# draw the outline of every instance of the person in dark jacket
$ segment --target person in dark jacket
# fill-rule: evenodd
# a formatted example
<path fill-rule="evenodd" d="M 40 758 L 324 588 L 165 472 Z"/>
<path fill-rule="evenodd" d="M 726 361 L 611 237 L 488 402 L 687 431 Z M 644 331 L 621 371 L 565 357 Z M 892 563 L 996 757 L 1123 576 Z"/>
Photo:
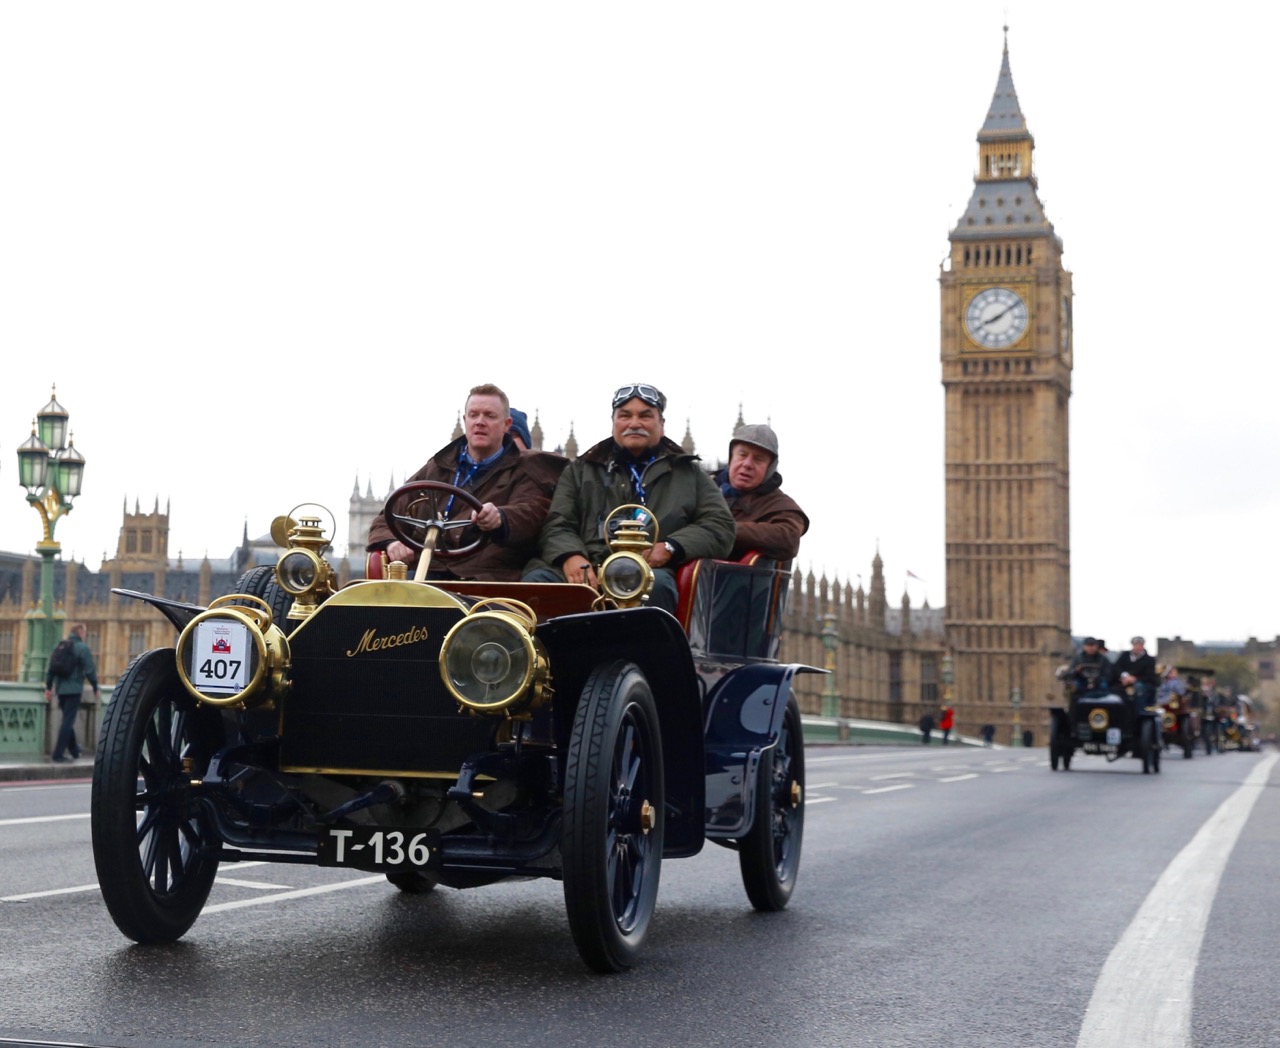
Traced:
<path fill-rule="evenodd" d="M 771 427 L 764 424 L 746 424 L 737 428 L 729 444 L 729 464 L 713 476 L 734 515 L 736 535 L 730 558 L 737 560 L 752 551 L 781 562 L 791 561 L 798 553 L 801 536 L 807 532 L 810 521 L 798 504 L 781 490 L 782 476 L 777 470 L 778 454 L 778 439 Z"/>
<path fill-rule="evenodd" d="M 511 407 L 510 412 L 511 423 L 510 430 L 512 438 L 522 452 L 522 464 L 544 489 L 548 499 L 552 496 L 560 474 L 569 461 L 566 457 L 560 454 L 534 449 L 526 412 Z"/>
<path fill-rule="evenodd" d="M 451 541 L 465 546 L 483 534 L 491 540 L 462 557 L 433 560 L 428 579 L 462 578 L 489 581 L 516 581 L 535 550 L 553 490 L 550 478 L 541 476 L 510 436 L 510 405 L 506 394 L 496 386 L 487 384 L 471 388 L 463 408 L 464 435 L 443 448 L 409 479 L 441 481 L 467 490 L 484 504 L 477 511 L 455 498 L 445 513 L 449 519 L 469 518 L 474 526 L 450 533 Z M 366 548 L 370 551 L 385 550 L 388 558 L 413 565 L 418 552 L 394 537 L 381 513 L 371 524 Z"/>
<path fill-rule="evenodd" d="M 678 600 L 674 569 L 689 559 L 727 557 L 734 540 L 734 520 L 718 488 L 692 455 L 664 435 L 666 397 L 650 384 L 632 383 L 618 389 L 612 399 L 613 433 L 570 463 L 560 476 L 541 537 L 541 557 L 529 564 L 523 579 L 533 582 L 565 581 L 598 587 L 598 570 L 610 552 L 603 532 L 605 518 L 617 507 L 628 504 L 645 505 L 659 524 L 659 540 L 644 555 L 656 578 L 650 604 L 674 612 Z"/>
<path fill-rule="evenodd" d="M 1138 709 L 1144 708 L 1152 702 L 1159 683 L 1154 657 L 1145 650 L 1145 642 L 1143 636 L 1133 636 L 1131 640 L 1131 650 L 1120 654 L 1115 663 L 1114 670 L 1115 681 L 1124 689 L 1133 688 L 1133 697 Z"/>
<path fill-rule="evenodd" d="M 54 676 L 51 666 L 47 671 L 45 682 L 45 698 L 51 702 L 56 694 L 61 711 L 62 719 L 51 756 L 53 763 L 64 763 L 81 757 L 81 750 L 75 736 L 75 723 L 81 704 L 85 680 L 90 683 L 95 698 L 100 697 L 100 691 L 93 654 L 85 641 L 87 626 L 83 623 L 73 623 L 68 633 L 73 642 L 72 657 L 76 668 L 67 676 Z"/>
<path fill-rule="evenodd" d="M 933 716 L 928 712 L 923 713 L 918 722 L 918 726 L 922 736 L 922 744 L 929 744 L 932 732 L 935 724 Z"/>
<path fill-rule="evenodd" d="M 1108 690 L 1112 677 L 1112 665 L 1100 649 L 1100 640 L 1091 636 L 1084 639 L 1081 652 L 1077 653 L 1061 674 L 1072 682 L 1077 696 L 1089 694 L 1105 694 Z"/>

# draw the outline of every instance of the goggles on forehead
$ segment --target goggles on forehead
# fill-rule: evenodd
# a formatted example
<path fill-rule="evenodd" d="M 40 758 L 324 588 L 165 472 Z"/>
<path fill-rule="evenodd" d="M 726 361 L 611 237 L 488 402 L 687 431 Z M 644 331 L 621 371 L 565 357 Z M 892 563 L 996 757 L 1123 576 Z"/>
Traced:
<path fill-rule="evenodd" d="M 619 388 L 613 396 L 612 406 L 615 410 L 630 399 L 637 398 L 648 404 L 657 408 L 661 412 L 665 410 L 666 398 L 656 387 L 646 384 L 630 384 Z"/>

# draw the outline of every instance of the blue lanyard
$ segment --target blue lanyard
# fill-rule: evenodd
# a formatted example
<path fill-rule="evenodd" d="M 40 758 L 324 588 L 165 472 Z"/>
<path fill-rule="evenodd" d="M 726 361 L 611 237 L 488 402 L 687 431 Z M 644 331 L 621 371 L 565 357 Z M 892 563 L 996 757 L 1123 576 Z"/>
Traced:
<path fill-rule="evenodd" d="M 629 468 L 632 478 L 634 488 L 639 501 L 641 505 L 647 505 L 645 488 L 642 481 L 642 471 L 637 469 L 636 464 L 629 464 Z M 645 468 L 652 463 L 656 459 L 656 455 L 652 455 L 641 465 Z"/>
<path fill-rule="evenodd" d="M 453 486 L 464 488 L 468 487 L 478 472 L 486 468 L 497 460 L 506 450 L 504 446 L 492 455 L 479 461 L 474 460 L 468 453 L 465 447 L 459 453 L 458 465 L 453 478 Z M 445 519 L 449 519 L 455 496 L 451 495 L 445 506 L 443 515 Z M 462 475 L 464 467 L 470 465 L 464 478 Z"/>

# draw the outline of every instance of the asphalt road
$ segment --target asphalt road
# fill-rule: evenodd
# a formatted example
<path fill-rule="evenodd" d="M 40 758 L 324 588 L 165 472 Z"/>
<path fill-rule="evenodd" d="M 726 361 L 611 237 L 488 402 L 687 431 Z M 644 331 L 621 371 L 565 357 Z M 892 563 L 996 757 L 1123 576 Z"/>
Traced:
<path fill-rule="evenodd" d="M 598 977 L 584 969 L 569 938 L 559 884 L 540 880 L 404 897 L 376 875 L 259 863 L 224 866 L 205 912 L 183 941 L 141 949 L 119 936 L 97 893 L 90 850 L 87 782 L 0 785 L 0 1038 L 131 1048 L 159 1046 L 432 1045 L 1018 1046 L 1247 1048 L 1280 1043 L 1269 1002 L 1280 971 L 1280 790 L 1275 755 L 1230 753 L 1188 761 L 1167 754 L 1161 775 L 1143 776 L 1136 761 L 1077 756 L 1072 772 L 1050 773 L 1044 752 L 931 747 L 812 747 L 804 856 L 793 905 L 784 914 L 756 915 L 745 900 L 734 855 L 716 847 L 664 865 L 658 912 L 641 966 L 621 976 Z"/>

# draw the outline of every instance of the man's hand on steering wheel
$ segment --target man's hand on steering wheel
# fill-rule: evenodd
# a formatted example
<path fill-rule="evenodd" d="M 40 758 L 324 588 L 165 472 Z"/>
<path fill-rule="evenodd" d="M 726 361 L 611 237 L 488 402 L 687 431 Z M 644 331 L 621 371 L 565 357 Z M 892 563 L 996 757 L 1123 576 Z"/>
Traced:
<path fill-rule="evenodd" d="M 503 523 L 502 513 L 492 502 L 487 502 L 471 514 L 471 522 L 482 532 L 491 532 L 499 529 Z"/>

